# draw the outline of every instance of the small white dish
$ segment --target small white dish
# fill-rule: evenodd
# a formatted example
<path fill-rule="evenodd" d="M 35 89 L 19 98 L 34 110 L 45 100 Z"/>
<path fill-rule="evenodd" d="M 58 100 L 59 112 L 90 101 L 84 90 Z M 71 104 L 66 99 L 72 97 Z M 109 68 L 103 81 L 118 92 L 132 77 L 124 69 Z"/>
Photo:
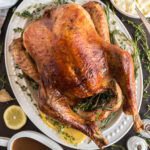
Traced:
<path fill-rule="evenodd" d="M 17 3 L 18 0 L 0 0 L 0 9 L 6 9 L 10 8 Z"/>
<path fill-rule="evenodd" d="M 7 150 L 12 150 L 13 145 L 15 141 L 16 140 L 20 138 L 23 138 L 24 137 L 33 139 L 41 143 L 49 148 L 53 150 L 63 150 L 59 145 L 47 137 L 42 134 L 38 133 L 39 132 L 29 131 L 24 131 L 20 132 L 16 134 L 9 139 L 10 138 L 0 137 L 0 146 L 7 147 Z"/>
<path fill-rule="evenodd" d="M 113 6 L 121 13 L 126 16 L 132 18 L 139 19 L 141 18 L 137 15 L 134 15 L 126 12 L 121 9 L 115 4 L 114 0 L 110 0 Z M 150 17 L 150 15 L 145 15 L 145 17 Z"/>

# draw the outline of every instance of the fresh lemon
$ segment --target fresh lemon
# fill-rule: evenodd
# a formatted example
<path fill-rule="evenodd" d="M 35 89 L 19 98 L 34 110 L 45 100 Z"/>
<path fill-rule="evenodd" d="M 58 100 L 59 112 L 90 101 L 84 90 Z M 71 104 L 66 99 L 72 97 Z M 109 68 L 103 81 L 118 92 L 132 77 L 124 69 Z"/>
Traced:
<path fill-rule="evenodd" d="M 59 131 L 60 135 L 60 137 L 68 143 L 71 144 L 77 144 L 82 142 L 86 137 L 84 134 L 77 130 L 71 128 L 65 127 L 63 128 Z M 59 123 L 57 124 L 56 125 L 54 120 L 43 113 L 41 112 L 42 119 L 45 124 L 49 127 L 53 129 L 58 131 L 59 127 L 60 129 L 60 125 Z"/>
<path fill-rule="evenodd" d="M 27 118 L 25 114 L 21 108 L 22 107 L 20 107 L 16 105 L 11 105 L 13 106 L 8 107 L 5 111 L 3 115 L 4 121 L 7 127 L 14 130 L 17 130 L 23 127 L 25 124 L 27 120 Z"/>
<path fill-rule="evenodd" d="M 69 144 L 74 144 L 74 145 L 82 142 L 86 137 L 83 133 L 79 131 L 72 128 L 64 128 L 62 132 L 60 133 L 60 137 L 64 140 Z"/>
<path fill-rule="evenodd" d="M 55 125 L 54 124 L 54 120 L 47 116 L 43 113 L 41 113 L 42 119 L 45 124 L 49 127 L 56 130 L 57 129 Z"/>

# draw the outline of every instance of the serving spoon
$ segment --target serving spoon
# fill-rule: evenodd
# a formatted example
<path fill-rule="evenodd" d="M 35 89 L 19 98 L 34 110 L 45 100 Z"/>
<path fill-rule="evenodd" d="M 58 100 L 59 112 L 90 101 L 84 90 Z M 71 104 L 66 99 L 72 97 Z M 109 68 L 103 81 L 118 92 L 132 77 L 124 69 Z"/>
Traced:
<path fill-rule="evenodd" d="M 149 23 L 142 13 L 136 5 L 136 8 L 135 9 L 140 18 L 145 26 L 149 33 L 150 35 L 150 24 Z"/>
<path fill-rule="evenodd" d="M 23 131 L 21 132 L 20 132 L 11 137 L 10 139 L 5 137 L 0 137 L 0 146 L 5 147 L 7 147 L 7 150 L 12 150 L 13 145 L 16 140 L 20 138 L 30 138 L 39 142 L 44 145 L 53 150 L 64 150 L 59 145 L 44 135 L 37 132 L 31 131 Z"/>

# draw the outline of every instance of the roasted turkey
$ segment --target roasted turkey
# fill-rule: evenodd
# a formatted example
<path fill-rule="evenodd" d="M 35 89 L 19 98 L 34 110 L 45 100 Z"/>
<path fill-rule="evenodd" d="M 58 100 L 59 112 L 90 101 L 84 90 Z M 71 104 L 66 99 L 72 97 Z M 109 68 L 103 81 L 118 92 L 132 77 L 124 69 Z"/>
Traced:
<path fill-rule="evenodd" d="M 110 106 L 114 106 L 114 112 L 120 108 L 123 98 L 123 110 L 125 113 L 133 116 L 134 123 L 134 127 L 138 133 L 143 129 L 143 124 L 138 113 L 136 101 L 136 95 L 134 70 L 134 66 L 132 58 L 130 54 L 116 46 L 110 44 L 109 31 L 106 17 L 104 11 L 98 2 L 90 2 L 82 6 L 75 4 L 66 4 L 59 7 L 47 10 L 42 18 L 33 22 L 26 27 L 22 37 L 13 41 L 10 46 L 10 50 L 12 53 L 15 61 L 25 73 L 37 82 L 40 86 L 38 100 L 37 100 L 40 110 L 51 117 L 61 122 L 81 131 L 88 136 L 102 149 L 104 145 L 108 144 L 107 140 L 103 138 L 95 120 L 95 112 L 100 111 L 90 112 L 81 112 L 75 113 L 69 106 L 75 105 L 82 99 L 98 94 L 110 89 L 117 95 L 116 99 L 112 99 L 108 105 Z M 112 111 L 103 111 L 99 117 L 100 121 L 101 120 L 107 117 Z M 34 64 L 31 59 L 31 57 L 34 61 Z"/>

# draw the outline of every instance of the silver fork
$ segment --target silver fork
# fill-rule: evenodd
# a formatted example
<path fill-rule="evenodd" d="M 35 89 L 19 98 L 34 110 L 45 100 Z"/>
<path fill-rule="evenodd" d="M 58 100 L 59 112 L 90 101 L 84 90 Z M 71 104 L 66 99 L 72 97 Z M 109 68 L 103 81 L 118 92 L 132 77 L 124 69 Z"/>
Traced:
<path fill-rule="evenodd" d="M 150 35 L 150 25 L 146 18 L 145 17 L 136 5 L 136 8 L 135 9 L 142 21 L 149 33 Z"/>

